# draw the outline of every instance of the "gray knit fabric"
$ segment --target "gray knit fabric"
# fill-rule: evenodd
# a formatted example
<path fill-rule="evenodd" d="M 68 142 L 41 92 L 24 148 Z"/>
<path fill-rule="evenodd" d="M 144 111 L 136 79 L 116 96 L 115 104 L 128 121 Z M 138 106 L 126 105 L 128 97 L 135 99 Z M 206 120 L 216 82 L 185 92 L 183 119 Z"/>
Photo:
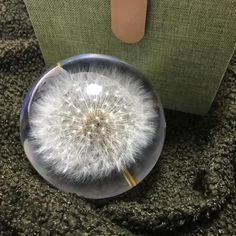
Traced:
<path fill-rule="evenodd" d="M 166 110 L 167 122 L 167 134 L 165 146 L 159 162 L 147 178 L 133 190 L 117 198 L 107 201 L 92 202 L 82 199 L 75 195 L 61 192 L 48 185 L 36 172 L 27 160 L 20 142 L 19 133 L 19 111 L 25 95 L 28 89 L 45 68 L 25 7 L 22 0 L 2 0 L 0 4 L 0 31 L 1 35 L 0 48 L 0 123 L 1 137 L 0 160 L 0 235 L 164 235 L 236 235 L 236 218 L 235 171 L 236 163 L 235 159 L 236 129 L 235 125 L 236 107 L 236 58 L 231 62 L 210 113 L 204 117 L 192 115 Z"/>

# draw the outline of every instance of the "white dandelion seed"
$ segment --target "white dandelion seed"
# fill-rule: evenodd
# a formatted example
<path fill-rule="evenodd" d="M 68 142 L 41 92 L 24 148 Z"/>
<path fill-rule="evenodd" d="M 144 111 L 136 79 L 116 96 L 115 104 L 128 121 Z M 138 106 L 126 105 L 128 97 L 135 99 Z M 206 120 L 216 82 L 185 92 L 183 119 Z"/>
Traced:
<path fill-rule="evenodd" d="M 156 126 L 155 122 L 158 117 L 158 114 L 152 94 L 144 88 L 141 81 L 136 79 L 129 75 L 120 74 L 116 69 L 91 69 L 87 72 L 79 72 L 73 74 L 65 71 L 60 75 L 48 81 L 44 86 L 44 88 L 38 91 L 37 98 L 33 102 L 29 120 L 31 129 L 30 136 L 30 140 L 34 145 L 38 147 L 36 151 L 40 156 L 45 164 L 53 168 L 55 173 L 63 175 L 73 180 L 82 182 L 88 179 L 95 179 L 102 178 L 109 175 L 113 171 L 122 171 L 127 167 L 131 166 L 136 160 L 138 155 L 142 153 L 143 149 L 149 145 L 156 133 Z"/>

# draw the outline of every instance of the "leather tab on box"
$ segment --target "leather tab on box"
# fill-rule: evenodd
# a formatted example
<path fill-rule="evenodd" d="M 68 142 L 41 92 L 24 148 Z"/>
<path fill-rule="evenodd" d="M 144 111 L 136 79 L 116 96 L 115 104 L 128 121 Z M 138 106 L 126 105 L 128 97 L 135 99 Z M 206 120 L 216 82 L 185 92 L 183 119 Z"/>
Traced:
<path fill-rule="evenodd" d="M 111 27 L 113 32 L 117 38 L 126 43 L 136 43 L 142 39 L 145 33 L 146 16 L 147 10 L 147 4 L 148 0 L 111 0 Z"/>

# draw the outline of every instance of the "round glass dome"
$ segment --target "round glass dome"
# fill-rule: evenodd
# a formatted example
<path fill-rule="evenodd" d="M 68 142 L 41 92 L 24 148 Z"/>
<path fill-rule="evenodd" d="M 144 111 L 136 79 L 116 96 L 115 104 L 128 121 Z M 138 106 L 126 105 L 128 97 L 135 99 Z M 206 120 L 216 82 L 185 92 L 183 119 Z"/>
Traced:
<path fill-rule="evenodd" d="M 159 99 L 143 75 L 126 63 L 116 58 L 110 56 L 94 54 L 83 54 L 65 60 L 52 67 L 38 79 L 28 93 L 23 104 L 20 117 L 21 140 L 26 154 L 31 163 L 41 176 L 58 189 L 75 193 L 83 197 L 93 199 L 100 199 L 115 196 L 124 192 L 135 186 L 149 173 L 156 163 L 161 153 L 165 137 L 165 119 L 163 109 Z"/>

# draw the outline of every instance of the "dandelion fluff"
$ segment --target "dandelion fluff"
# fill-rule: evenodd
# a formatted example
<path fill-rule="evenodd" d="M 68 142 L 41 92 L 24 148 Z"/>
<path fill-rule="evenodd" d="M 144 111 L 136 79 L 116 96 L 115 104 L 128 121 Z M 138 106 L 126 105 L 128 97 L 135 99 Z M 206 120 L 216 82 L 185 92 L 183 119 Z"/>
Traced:
<path fill-rule="evenodd" d="M 135 163 L 145 147 L 151 143 L 155 135 L 158 115 L 153 99 L 153 94 L 143 86 L 142 81 L 135 79 L 131 74 L 123 74 L 114 68 L 104 68 L 100 69 L 90 68 L 88 72 L 82 71 L 72 73 L 65 71 L 56 77 L 49 80 L 42 86 L 32 104 L 29 121 L 31 129 L 30 134 L 30 141 L 37 147 L 36 151 L 46 165 L 53 169 L 56 174 L 63 175 L 75 181 L 83 182 L 87 180 L 100 179 L 109 175 L 114 171 L 120 172 Z"/>

